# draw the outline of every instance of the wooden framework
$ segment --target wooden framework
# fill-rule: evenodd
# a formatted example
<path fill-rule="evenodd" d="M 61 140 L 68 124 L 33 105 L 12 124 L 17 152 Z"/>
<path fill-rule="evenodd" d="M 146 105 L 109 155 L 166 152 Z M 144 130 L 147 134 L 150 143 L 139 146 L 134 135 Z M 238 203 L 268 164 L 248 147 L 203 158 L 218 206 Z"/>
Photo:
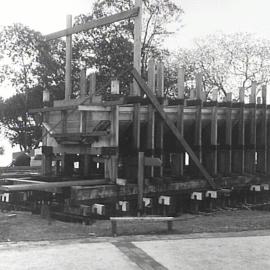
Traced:
<path fill-rule="evenodd" d="M 194 188 L 210 188 L 216 191 L 224 182 L 220 177 L 237 178 L 246 174 L 253 175 L 270 175 L 270 135 L 269 108 L 266 104 L 266 86 L 262 90 L 262 103 L 256 104 L 256 84 L 253 83 L 249 105 L 245 103 L 244 89 L 239 88 L 239 102 L 233 102 L 231 93 L 227 94 L 226 101 L 218 102 L 218 93 L 214 91 L 212 102 L 206 102 L 202 84 L 202 74 L 196 74 L 196 88 L 191 91 L 189 99 L 185 97 L 185 71 L 181 66 L 178 71 L 177 98 L 171 99 L 164 97 L 164 63 L 155 63 L 152 58 L 148 64 L 148 79 L 146 83 L 142 78 L 140 72 L 141 50 L 142 0 L 136 0 L 134 9 L 127 11 L 78 26 L 72 26 L 71 17 L 67 16 L 67 29 L 46 36 L 47 40 L 66 36 L 67 49 L 66 54 L 66 76 L 65 99 L 60 101 L 54 101 L 53 107 L 33 110 L 32 113 L 43 112 L 43 147 L 43 175 L 59 174 L 64 175 L 79 175 L 84 178 L 93 179 L 97 176 L 106 180 L 102 193 L 112 197 L 119 193 L 123 196 L 128 195 L 136 195 L 138 212 L 142 210 L 144 193 L 188 190 Z M 119 83 L 115 81 L 110 87 L 119 99 L 106 102 L 96 95 L 96 79 L 95 74 L 86 75 L 85 70 L 81 70 L 80 95 L 77 99 L 72 99 L 71 65 L 72 59 L 72 35 L 84 31 L 132 17 L 135 17 L 134 38 L 134 67 L 131 72 L 134 80 L 128 97 L 118 95 Z M 92 194 L 87 187 L 77 187 L 72 198 L 79 201 L 94 199 Z M 118 189 L 119 178 L 123 182 L 126 187 Z M 75 181 L 66 185 L 86 185 Z M 156 183 L 165 183 L 169 178 L 169 183 L 160 187 Z M 49 188 L 36 185 L 35 189 Z M 195 185 L 192 179 L 198 179 Z M 191 179 L 190 184 L 186 179 Z M 144 99 L 142 93 L 146 95 Z"/>

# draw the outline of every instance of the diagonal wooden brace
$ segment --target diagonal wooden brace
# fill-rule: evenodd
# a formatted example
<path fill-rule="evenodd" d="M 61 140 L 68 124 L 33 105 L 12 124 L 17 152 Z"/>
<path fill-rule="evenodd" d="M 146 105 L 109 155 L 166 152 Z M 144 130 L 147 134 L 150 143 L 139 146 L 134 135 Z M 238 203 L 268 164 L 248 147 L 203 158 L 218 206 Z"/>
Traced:
<path fill-rule="evenodd" d="M 185 150 L 193 161 L 202 174 L 206 179 L 209 184 L 213 189 L 217 189 L 215 182 L 213 180 L 201 163 L 189 145 L 178 130 L 174 124 L 167 116 L 165 112 L 155 96 L 154 95 L 146 83 L 135 68 L 132 69 L 132 74 L 140 87 L 144 92 L 160 116 L 171 131 L 176 138 L 184 148 Z"/>

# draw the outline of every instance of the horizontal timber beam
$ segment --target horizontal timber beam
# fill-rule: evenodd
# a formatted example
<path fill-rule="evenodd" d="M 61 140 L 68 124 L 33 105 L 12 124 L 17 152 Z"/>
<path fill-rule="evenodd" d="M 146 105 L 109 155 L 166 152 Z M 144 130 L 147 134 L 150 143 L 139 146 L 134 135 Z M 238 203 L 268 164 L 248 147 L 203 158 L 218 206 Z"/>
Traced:
<path fill-rule="evenodd" d="M 40 184 L 34 183 L 36 184 L 28 184 L 10 185 L 6 185 L 0 186 L 0 191 L 8 192 L 17 191 L 27 191 L 34 190 L 45 191 L 49 189 L 76 186 L 90 186 L 108 184 L 108 181 L 104 179 L 95 179 L 91 180 L 80 180 L 74 181 L 54 182 L 50 182 L 46 183 L 42 182 Z"/>
<path fill-rule="evenodd" d="M 95 28 L 103 26 L 116 22 L 124 20 L 132 17 L 136 17 L 139 13 L 139 8 L 134 8 L 127 11 L 126 11 L 113 15 L 99 19 L 91 21 L 87 23 L 81 25 L 77 25 L 70 28 L 52 33 L 45 36 L 45 40 L 48 41 L 62 37 L 70 35 L 81 32 L 82 31 L 86 31 Z"/>
<path fill-rule="evenodd" d="M 216 189 L 216 185 L 213 180 L 205 169 L 202 165 L 197 157 L 182 135 L 178 130 L 174 124 L 167 116 L 164 110 L 154 95 L 151 90 L 142 78 L 138 72 L 135 68 L 133 68 L 132 73 L 136 81 L 141 88 L 147 96 L 158 113 L 168 127 L 189 155 L 202 174 L 204 176 L 211 187 L 211 188 Z"/>

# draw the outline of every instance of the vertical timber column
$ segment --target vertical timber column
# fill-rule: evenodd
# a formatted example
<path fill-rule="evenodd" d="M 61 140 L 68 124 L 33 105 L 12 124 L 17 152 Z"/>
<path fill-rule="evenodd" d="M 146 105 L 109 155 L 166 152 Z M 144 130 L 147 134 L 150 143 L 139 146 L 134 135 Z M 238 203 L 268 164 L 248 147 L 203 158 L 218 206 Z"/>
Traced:
<path fill-rule="evenodd" d="M 66 66 L 65 75 L 65 99 L 66 101 L 70 99 L 72 92 L 72 50 L 72 35 L 67 35 L 69 36 L 66 36 Z M 72 15 L 67 15 L 66 22 L 66 26 L 67 28 L 71 28 L 72 26 Z"/>
<path fill-rule="evenodd" d="M 179 102 L 183 102 L 179 105 L 177 105 L 177 120 L 176 124 L 177 128 L 182 135 L 183 137 L 184 135 L 184 104 L 185 106 L 184 97 L 184 77 L 185 71 L 183 67 L 182 67 L 178 69 L 177 80 L 177 89 Z M 177 153 L 173 158 L 173 171 L 176 176 L 183 176 L 184 174 L 184 152 L 180 152 L 182 153 Z"/>
<path fill-rule="evenodd" d="M 249 173 L 255 173 L 256 169 L 255 159 L 256 151 L 256 90 L 257 84 L 256 82 L 252 82 L 251 91 L 249 102 L 249 109 L 250 119 L 247 121 L 250 121 L 250 127 L 248 131 L 249 133 L 249 140 L 248 144 L 246 141 L 246 148 L 245 163 L 246 161 L 245 171 Z"/>
<path fill-rule="evenodd" d="M 160 174 L 161 178 L 163 176 L 164 162 L 164 123 L 162 119 L 160 118 L 158 118 L 156 132 L 157 130 L 156 137 L 156 147 L 157 149 L 160 153 L 160 158 L 162 162 L 162 166 L 158 167 L 160 168 Z M 156 91 L 157 97 L 158 97 L 162 100 L 161 101 L 163 105 L 164 89 L 164 64 L 161 62 L 160 61 L 157 65 L 157 87 Z"/>
<path fill-rule="evenodd" d="M 137 71 L 140 75 L 141 73 L 141 49 L 142 21 L 142 0 L 135 0 L 135 7 L 139 7 L 139 12 L 137 16 L 134 21 L 134 43 L 133 62 L 133 66 Z M 140 104 L 135 104 L 134 106 L 133 123 L 133 146 L 135 150 L 135 151 L 139 151 L 140 147 Z M 132 91 L 131 95 L 136 96 L 140 96 L 140 88 L 134 78 L 133 83 Z"/>
<path fill-rule="evenodd" d="M 226 96 L 227 101 L 226 114 L 226 125 L 225 123 L 226 129 L 225 139 L 226 147 L 226 156 L 225 172 L 228 176 L 229 175 L 232 173 L 232 93 L 230 92 L 231 93 L 227 93 L 227 98 Z"/>
<path fill-rule="evenodd" d="M 87 86 L 86 75 L 86 71 L 84 68 L 80 73 L 80 98 L 86 98 L 87 94 Z M 85 155 L 80 155 L 80 173 L 85 177 L 87 177 L 89 172 L 88 167 L 88 155 L 84 154 Z M 87 129 L 86 131 L 87 116 L 88 112 L 84 111 L 81 111 L 80 114 L 80 133 L 86 133 Z M 82 170 L 81 168 L 82 166 Z"/>
<path fill-rule="evenodd" d="M 196 153 L 198 160 L 199 158 L 200 163 L 202 163 L 202 102 L 201 98 L 202 86 L 202 75 L 201 73 L 197 73 L 195 78 L 196 82 L 196 98 L 199 102 L 198 106 L 197 104 L 196 106 L 195 125 L 195 142 L 194 140 L 195 152 Z"/>
<path fill-rule="evenodd" d="M 268 118 L 267 113 L 266 94 L 266 85 L 262 85 L 262 105 L 257 105 L 260 106 L 262 111 L 261 126 L 261 130 L 258 135 L 256 139 L 257 143 L 256 145 L 258 154 L 257 157 L 257 163 L 258 171 L 263 174 L 267 174 L 267 126 Z"/>
<path fill-rule="evenodd" d="M 111 147 L 114 147 L 118 149 L 119 143 L 119 106 L 117 105 L 113 107 L 112 106 L 111 117 L 111 141 L 110 143 Z M 118 176 L 118 152 L 114 155 L 110 156 L 110 164 L 111 166 L 109 167 L 110 173 L 110 179 L 115 183 Z"/>
<path fill-rule="evenodd" d="M 80 96 L 81 98 L 85 98 L 86 96 L 86 70 L 82 70 L 80 74 Z M 87 115 L 85 111 L 81 111 L 80 114 L 80 133 L 85 133 L 86 131 L 86 115 Z"/>
<path fill-rule="evenodd" d="M 155 144 L 155 110 L 151 104 L 149 104 L 148 107 L 148 113 L 147 132 L 147 149 L 150 153 L 150 154 L 153 158 L 154 152 Z M 154 94 L 155 90 L 155 63 L 153 59 L 150 59 L 148 63 L 148 85 L 150 89 L 151 89 Z M 147 167 L 146 169 L 148 174 L 152 177 L 154 176 L 154 167 Z"/>
<path fill-rule="evenodd" d="M 90 100 L 91 102 L 94 95 L 95 95 L 96 89 L 96 73 L 91 73 L 89 76 L 89 94 Z"/>
<path fill-rule="evenodd" d="M 80 75 L 80 97 L 86 97 L 87 93 L 87 86 L 86 73 L 86 69 L 82 69 L 84 70 L 81 70 Z"/>
<path fill-rule="evenodd" d="M 46 176 L 50 176 L 52 173 L 52 153 L 47 153 L 50 151 L 45 151 L 42 155 L 42 175 Z M 43 136 L 42 142 L 42 146 L 47 146 L 47 136 L 49 136 L 44 134 L 47 134 L 45 127 L 42 127 L 42 138 Z M 49 117 L 49 112 L 44 112 L 43 115 L 43 122 L 48 123 Z"/>
<path fill-rule="evenodd" d="M 217 128 L 218 130 L 217 124 L 218 126 L 217 118 L 217 114 L 218 112 L 216 104 L 212 107 L 211 126 L 211 166 L 212 170 L 211 168 L 212 175 L 217 175 L 217 157 L 218 159 L 217 152 Z M 217 102 L 217 92 L 215 89 L 213 93 L 213 99 L 212 97 L 213 102 Z"/>
<path fill-rule="evenodd" d="M 66 175 L 69 168 L 68 155 L 64 153 L 60 156 L 62 156 L 61 163 L 61 175 Z M 67 129 L 67 112 L 66 110 L 62 110 L 61 113 L 61 124 L 62 122 L 61 131 L 62 133 L 66 133 Z"/>
<path fill-rule="evenodd" d="M 239 90 L 240 112 L 239 117 L 239 123 L 238 130 L 239 138 L 238 143 L 240 150 L 239 148 L 240 157 L 239 155 L 239 160 L 236 161 L 239 162 L 240 168 L 239 166 L 239 171 L 242 175 L 244 173 L 245 169 L 245 99 L 244 101 L 245 95 L 245 89 L 242 87 L 240 87 Z"/>
<path fill-rule="evenodd" d="M 138 181 L 138 199 L 137 203 L 138 215 L 141 215 L 143 210 L 143 200 L 144 182 L 144 152 L 138 152 L 138 173 L 137 177 Z"/>

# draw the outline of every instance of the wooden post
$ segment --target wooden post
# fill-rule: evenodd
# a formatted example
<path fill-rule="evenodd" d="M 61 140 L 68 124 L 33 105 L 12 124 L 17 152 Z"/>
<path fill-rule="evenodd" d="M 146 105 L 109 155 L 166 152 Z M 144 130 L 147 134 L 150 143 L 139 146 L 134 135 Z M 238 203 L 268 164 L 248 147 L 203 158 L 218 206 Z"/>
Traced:
<path fill-rule="evenodd" d="M 177 177 L 178 176 L 183 176 L 184 174 L 184 154 L 183 152 L 181 153 L 177 153 L 173 158 L 173 170 Z M 177 84 L 178 99 L 182 99 L 184 101 L 184 76 L 185 71 L 183 67 L 182 67 L 178 69 Z M 184 102 L 183 103 L 183 104 L 177 106 L 177 120 L 176 124 L 177 128 L 182 135 L 183 137 L 184 131 Z"/>
<path fill-rule="evenodd" d="M 152 105 L 150 103 L 148 106 L 148 113 L 147 132 L 147 150 L 151 151 L 151 155 L 152 157 L 154 153 L 155 143 L 155 111 Z M 151 89 L 154 94 L 155 90 L 155 63 L 153 59 L 150 59 L 148 63 L 148 85 L 150 89 Z M 150 168 L 146 170 L 151 172 L 149 174 L 152 178 L 154 175 L 154 167 L 148 167 Z"/>
<path fill-rule="evenodd" d="M 111 146 L 114 147 L 118 147 L 119 145 L 119 106 L 116 106 L 112 108 L 111 117 Z M 111 180 L 115 183 L 118 176 L 118 153 L 117 155 L 111 156 Z"/>
<path fill-rule="evenodd" d="M 46 176 L 50 176 L 52 173 L 52 153 L 43 153 L 42 156 L 42 175 Z M 42 130 L 42 146 L 47 146 L 47 138 L 46 134 L 47 134 L 45 127 L 43 127 Z M 48 123 L 49 121 L 49 116 L 48 112 L 45 112 L 43 115 L 43 122 Z"/>
<path fill-rule="evenodd" d="M 211 162 L 212 160 L 212 173 L 213 175 L 217 175 L 217 136 L 218 123 L 217 120 L 217 112 L 218 114 L 217 106 L 213 106 L 212 108 L 211 127 L 211 146 L 214 148 L 210 151 L 212 152 L 211 156 L 212 156 Z M 213 93 L 213 101 L 216 102 L 217 102 L 217 93 Z"/>
<path fill-rule="evenodd" d="M 232 93 L 227 93 L 227 105 L 228 103 L 226 110 L 226 133 L 225 137 L 227 149 L 226 152 L 226 168 L 225 172 L 230 175 L 232 171 Z"/>
<path fill-rule="evenodd" d="M 96 91 L 96 73 L 91 73 L 89 76 L 89 95 L 91 101 L 92 99 L 92 98 Z"/>
<path fill-rule="evenodd" d="M 252 82 L 251 91 L 251 93 L 249 97 L 249 108 L 247 109 L 249 113 L 249 118 L 247 118 L 248 123 L 249 121 L 248 130 L 246 130 L 250 133 L 248 134 L 247 139 L 245 142 L 245 171 L 248 173 L 254 173 L 256 169 L 255 161 L 256 147 L 256 86 L 257 86 L 256 82 Z"/>
<path fill-rule="evenodd" d="M 80 76 L 80 97 L 85 97 L 87 94 L 87 89 L 86 82 L 87 84 L 86 77 L 86 71 L 84 68 L 82 71 L 81 69 Z"/>
<path fill-rule="evenodd" d="M 139 151 L 140 147 L 140 129 L 141 131 L 140 124 L 140 104 L 134 104 L 133 121 L 133 147 L 135 151 Z"/>
<path fill-rule="evenodd" d="M 215 183 L 208 173 L 202 165 L 193 151 L 189 145 L 183 137 L 179 132 L 174 123 L 167 117 L 165 112 L 161 105 L 159 103 L 157 99 L 152 93 L 148 86 L 135 69 L 133 69 L 132 72 L 133 77 L 135 78 L 138 83 L 153 105 L 161 118 L 175 137 L 179 143 L 183 146 L 185 150 L 193 161 L 202 174 L 206 179 L 210 186 L 214 189 L 218 188 L 217 187 Z"/>
<path fill-rule="evenodd" d="M 111 80 L 111 94 L 119 94 L 120 92 L 120 86 L 119 81 L 120 80 L 115 79 Z"/>
<path fill-rule="evenodd" d="M 137 7 L 140 9 L 137 17 L 135 18 L 134 23 L 134 45 L 133 62 L 133 66 L 141 75 L 141 43 L 142 21 L 142 0 L 135 0 L 135 7 Z M 134 106 L 133 123 L 133 140 L 134 148 L 138 151 L 140 148 L 140 104 L 135 104 Z M 135 80 L 133 80 L 132 95 L 135 96 L 139 96 L 140 94 L 140 88 Z"/>
<path fill-rule="evenodd" d="M 138 215 L 140 215 L 142 213 L 143 209 L 143 200 L 144 182 L 144 152 L 139 152 L 138 155 L 138 177 L 137 175 L 138 181 L 138 206 L 137 204 L 138 211 Z"/>
<path fill-rule="evenodd" d="M 197 73 L 195 77 L 196 85 L 196 99 L 201 100 L 202 95 L 201 94 L 203 89 L 202 88 L 202 84 L 203 80 L 202 73 Z"/>
<path fill-rule="evenodd" d="M 135 0 L 135 7 L 137 7 L 140 9 L 137 17 L 135 17 L 134 24 L 134 45 L 133 62 L 133 66 L 141 75 L 141 46 L 142 24 L 142 0 Z M 141 95 L 140 94 L 140 89 L 136 81 L 134 79 L 133 84 L 132 95 L 135 96 Z"/>
<path fill-rule="evenodd" d="M 263 174 L 267 174 L 267 165 L 268 161 L 267 156 L 267 137 L 268 133 L 267 128 L 268 119 L 267 110 L 267 90 L 266 85 L 263 85 L 262 88 L 262 99 L 263 109 L 262 128 L 262 148 L 260 156 L 260 161 L 258 157 L 258 164 L 259 162 L 263 164 L 261 168 L 262 168 L 262 172 Z"/>
<path fill-rule="evenodd" d="M 164 157 L 163 149 L 164 143 L 164 124 L 162 120 L 162 119 L 159 118 L 157 124 L 156 144 L 156 148 L 160 151 L 160 158 L 162 162 L 162 164 L 164 164 Z M 160 61 L 157 65 L 157 92 L 156 90 L 157 97 L 162 98 L 164 94 L 164 64 L 161 62 Z M 162 165 L 160 168 L 160 176 L 163 176 L 163 166 L 165 165 Z M 163 105 L 163 100 L 162 103 Z"/>
<path fill-rule="evenodd" d="M 202 103 L 200 103 L 200 104 L 196 106 L 195 125 L 195 132 L 194 130 L 195 136 L 194 141 L 194 145 L 196 149 L 195 152 L 200 163 L 202 163 L 202 120 L 201 115 L 202 107 Z M 202 75 L 200 74 L 196 74 L 196 99 L 201 101 L 200 96 L 201 98 L 202 84 Z"/>
<path fill-rule="evenodd" d="M 238 162 L 240 162 L 240 173 L 243 174 L 245 170 L 245 129 L 245 118 L 244 97 L 244 93 L 245 89 L 242 87 L 240 87 L 239 90 L 240 105 L 239 124 L 238 129 L 239 135 L 239 139 L 238 143 L 240 148 L 239 153 L 240 151 L 240 158 Z"/>
<path fill-rule="evenodd" d="M 72 35 L 68 35 L 67 37 L 66 35 L 66 60 L 65 79 L 65 100 L 69 100 L 71 96 L 72 92 L 72 50 Z M 66 26 L 67 28 L 71 28 L 72 26 L 72 15 L 67 15 L 66 22 Z"/>

